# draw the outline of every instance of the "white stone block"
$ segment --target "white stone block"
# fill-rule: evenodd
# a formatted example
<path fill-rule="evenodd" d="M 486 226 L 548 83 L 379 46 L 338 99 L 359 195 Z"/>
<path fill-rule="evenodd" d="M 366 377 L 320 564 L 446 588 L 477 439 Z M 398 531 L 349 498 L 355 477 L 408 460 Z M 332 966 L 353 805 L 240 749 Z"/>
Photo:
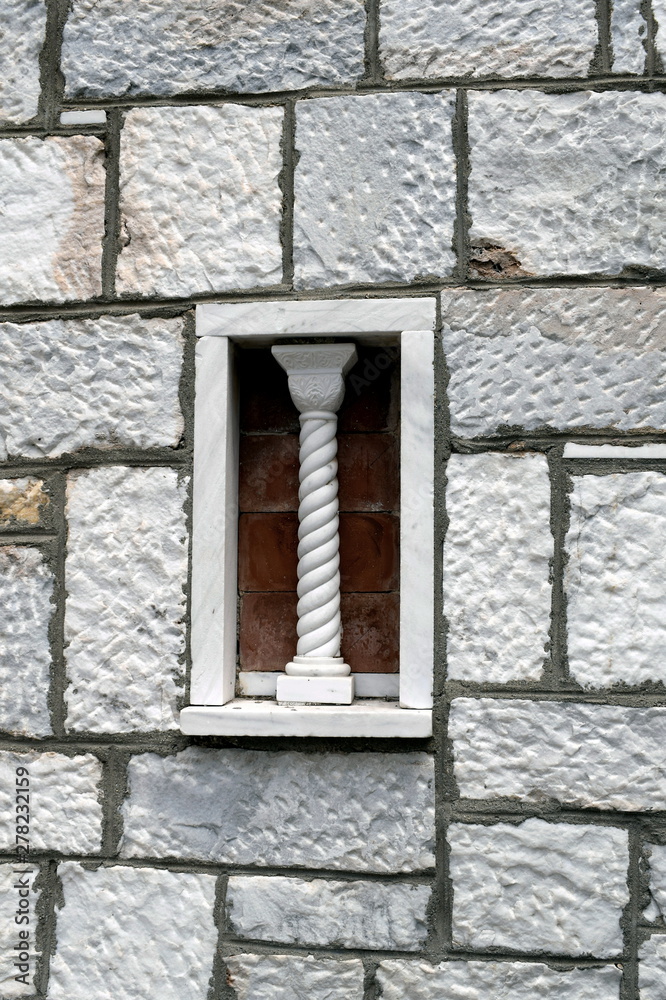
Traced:
<path fill-rule="evenodd" d="M 259 108 L 228 104 L 223 106 L 153 107 L 134 109 L 127 114 L 121 138 L 120 189 L 122 248 L 118 263 L 118 291 L 132 295 L 180 297 L 196 293 L 279 284 L 282 278 L 282 252 L 279 232 L 282 197 L 277 179 L 282 167 L 280 146 L 284 109 L 271 107 Z"/>
<path fill-rule="evenodd" d="M 51 657 L 48 628 L 54 608 L 51 602 L 54 583 L 52 574 L 39 549 L 23 546 L 0 546 L 0 729 L 15 735 L 41 737 L 52 734 L 48 704 Z"/>
<path fill-rule="evenodd" d="M 506 682 L 512 680 L 537 680 L 542 675 L 550 620 L 551 590 L 549 579 L 549 562 L 553 554 L 553 539 L 549 529 L 550 487 L 546 458 L 540 455 L 514 456 L 487 453 L 476 455 L 452 455 L 447 466 L 446 510 L 449 521 L 444 548 L 444 610 L 448 623 L 448 677 L 477 682 Z"/>
<path fill-rule="evenodd" d="M 0 121 L 6 123 L 21 123 L 29 120 L 37 114 L 40 91 L 40 79 L 39 56 L 44 40 L 46 21 L 46 3 L 41 0 L 4 0 L 0 9 L 0 62 L 2 66 L 2 75 L 0 79 Z"/>
<path fill-rule="evenodd" d="M 350 705 L 354 698 L 354 677 L 303 677 L 279 675 L 276 686 L 276 697 L 279 702 L 304 704 L 308 703 Z"/>
<path fill-rule="evenodd" d="M 154 0 L 149 4 L 128 5 L 122 0 L 75 0 L 64 31 L 62 62 L 68 96 L 100 97 L 142 93 L 165 95 L 216 90 L 270 91 L 350 83 L 363 75 L 365 13 L 363 0 L 294 0 L 287 3 L 247 3 L 240 0 L 196 0 Z"/>
<path fill-rule="evenodd" d="M 630 459 L 643 461 L 666 458 L 666 445 L 662 444 L 634 445 L 585 445 L 569 442 L 564 445 L 563 458 L 591 459 Z"/>
<path fill-rule="evenodd" d="M 615 74 L 643 74 L 646 63 L 647 25 L 642 13 L 642 0 L 613 0 L 611 7 L 611 41 L 613 56 L 612 69 Z"/>
<path fill-rule="evenodd" d="M 70 757 L 54 752 L 15 753 L 3 750 L 0 754 L 0 848 L 4 851 L 16 852 L 15 807 L 16 803 L 16 770 L 20 767 L 29 769 L 30 817 L 29 841 L 31 850 L 81 854 L 94 854 L 100 851 L 102 812 L 99 787 L 102 775 L 102 768 L 99 760 L 92 754 L 83 754 Z"/>
<path fill-rule="evenodd" d="M 454 95 L 403 93 L 331 98 L 297 104 L 296 146 L 299 157 L 295 177 L 294 244 L 295 283 L 301 288 L 315 288 L 332 284 L 411 280 L 418 276 L 449 275 L 456 261 L 451 246 L 455 213 L 455 162 L 452 149 L 451 124 L 454 108 Z"/>
<path fill-rule="evenodd" d="M 452 961 L 433 966 L 424 961 L 387 960 L 380 963 L 377 974 L 384 1000 L 459 1000 L 560 1000 L 619 1000 L 620 970 L 615 967 L 560 970 L 538 963 Z"/>
<path fill-rule="evenodd" d="M 579 428 L 607 428 L 615 430 L 666 429 L 666 401 L 661 387 L 666 383 L 666 292 L 660 288 L 523 288 L 447 291 L 442 292 L 443 347 L 450 372 L 449 393 L 452 433 L 464 437 L 490 435 L 505 427 L 533 430 L 547 426 L 559 430 Z"/>
<path fill-rule="evenodd" d="M 661 196 L 661 150 L 666 139 L 666 95 L 584 91 L 557 95 L 529 90 L 469 93 L 469 133 L 471 168 L 469 183 L 469 209 L 472 218 L 471 241 L 509 251 L 527 274 L 620 274 L 625 267 L 663 267 L 666 254 L 666 202 Z"/>
<path fill-rule="evenodd" d="M 232 933 L 241 938 L 299 945 L 410 951 L 419 950 L 427 938 L 426 909 L 431 892 L 429 886 L 404 883 L 383 884 L 372 881 L 331 881 L 320 879 L 306 880 L 276 876 L 268 877 L 231 876 L 227 891 L 227 905 Z"/>
<path fill-rule="evenodd" d="M 143 319 L 137 315 L 78 320 L 55 320 L 23 324 L 0 324 L 3 347 L 3 376 L 0 382 L 0 457 L 15 456 L 37 458 L 54 457 L 86 447 L 176 447 L 182 435 L 183 423 L 178 397 L 183 352 L 182 319 Z"/>
<path fill-rule="evenodd" d="M 666 0 L 651 0 L 651 9 L 656 29 L 655 34 L 655 43 L 656 53 L 663 63 L 666 59 Z"/>
<path fill-rule="evenodd" d="M 36 300 L 61 301 L 90 298 L 101 294 L 102 239 L 104 235 L 104 194 L 105 188 L 104 145 L 98 138 L 84 136 L 72 136 L 67 138 L 49 137 L 43 140 L 33 137 L 0 139 L 0 203 L 4 207 L 0 219 L 0 284 L 3 305 Z"/>
<path fill-rule="evenodd" d="M 610 686 L 617 683 L 636 684 L 646 681 L 666 681 L 666 565 L 663 554 L 666 543 L 666 476 L 656 472 L 636 472 L 624 474 L 574 477 L 571 498 L 571 521 L 565 544 L 568 557 L 563 576 L 566 596 L 569 668 L 572 677 L 585 688 Z"/>
<path fill-rule="evenodd" d="M 72 110 L 60 112 L 60 125 L 81 125 L 106 124 L 106 111 L 102 109 L 90 109 L 88 110 L 83 109 L 79 110 Z"/>
<path fill-rule="evenodd" d="M 30 996 L 37 992 L 34 983 L 37 959 L 41 950 L 38 944 L 36 907 L 39 897 L 34 886 L 40 867 L 34 863 L 15 862 L 0 865 L 0 995 L 4 998 Z"/>
<path fill-rule="evenodd" d="M 537 5 L 526 6 L 523 0 L 493 0 L 480 4 L 474 0 L 455 0 L 425 4 L 416 0 L 382 0 L 380 12 L 380 54 L 389 79 L 500 76 L 584 77 L 588 74 L 598 40 L 594 3 L 589 0 L 582 4 L 572 0 L 547 0 Z"/>
<path fill-rule="evenodd" d="M 237 1000 L 302 1000 L 363 1000 L 364 967 L 360 959 L 342 960 L 321 959 L 310 956 L 284 955 L 280 956 L 243 954 L 224 958 L 228 971 L 228 982 L 235 992 Z"/>
<path fill-rule="evenodd" d="M 663 1000 L 664 994 L 664 984 L 666 980 L 666 936 L 654 935 L 639 947 L 639 980 L 640 1000 Z"/>
<path fill-rule="evenodd" d="M 25 528 L 38 525 L 50 503 L 50 497 L 48 492 L 44 487 L 44 481 L 33 477 L 0 479 L 0 529 L 5 530 L 9 528 Z"/>
<path fill-rule="evenodd" d="M 653 844 L 649 844 L 647 850 L 649 861 L 649 885 L 651 900 L 649 905 L 645 912 L 645 918 L 651 920 L 662 919 L 666 918 L 666 846 Z"/>
<path fill-rule="evenodd" d="M 465 798 L 484 800 L 501 797 L 518 798 L 537 803 L 553 799 L 576 807 L 636 811 L 666 809 L 666 787 L 663 777 L 666 767 L 666 710 L 662 708 L 635 708 L 590 704 L 461 698 L 453 701 L 449 733 L 454 745 L 455 775 L 461 795 Z"/>
<path fill-rule="evenodd" d="M 606 958 L 621 954 L 623 949 L 620 918 L 629 898 L 627 883 L 628 857 L 628 832 L 616 828 L 546 823 L 538 819 L 529 819 L 518 825 L 498 824 L 494 826 L 451 824 L 447 834 L 450 846 L 450 876 L 453 887 L 453 946 L 476 951 L 496 948 L 517 951 L 567 955 L 587 955 Z"/>
<path fill-rule="evenodd" d="M 68 729 L 96 732 L 123 732 L 177 728 L 177 703 L 183 689 L 184 618 L 188 552 L 184 506 L 187 482 L 179 482 L 177 472 L 171 469 L 111 467 L 71 473 L 68 482 L 68 545 L 65 575 L 67 598 L 65 618 L 66 661 L 69 684 L 65 693 Z"/>
<path fill-rule="evenodd" d="M 134 1000 L 138 997 L 158 996 L 164 1000 L 207 1000 L 218 934 L 214 922 L 215 876 L 116 866 L 87 870 L 72 862 L 65 862 L 57 869 L 63 888 L 64 903 L 57 913 L 57 948 L 50 965 L 48 1000 Z"/>
<path fill-rule="evenodd" d="M 153 754 L 135 755 L 129 763 L 129 794 L 123 805 L 124 833 L 121 851 L 123 857 L 181 857 L 233 864 L 272 865 L 382 872 L 418 871 L 434 866 L 434 776 L 432 759 L 422 753 L 313 754 L 240 750 L 211 750 L 193 747 L 166 759 Z"/>

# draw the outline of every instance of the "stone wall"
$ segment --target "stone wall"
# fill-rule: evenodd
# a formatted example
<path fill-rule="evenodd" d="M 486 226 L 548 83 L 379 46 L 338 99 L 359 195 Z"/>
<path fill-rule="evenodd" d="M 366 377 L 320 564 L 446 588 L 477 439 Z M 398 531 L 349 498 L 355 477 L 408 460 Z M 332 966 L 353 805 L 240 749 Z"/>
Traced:
<path fill-rule="evenodd" d="M 666 969 L 666 400 L 666 184 L 664 180 L 666 11 L 663 0 L 506 0 L 249 0 L 5 0 L 0 13 L 0 729 L 0 995 L 69 1000 L 379 1000 L 487 999 L 661 1000 Z M 435 734 L 431 741 L 185 738 L 178 730 L 178 710 L 187 702 L 194 328 L 195 302 L 394 295 L 437 299 L 437 634 Z M 29 811 L 14 812 L 29 777 Z M 17 858 L 16 832 L 32 849 Z"/>

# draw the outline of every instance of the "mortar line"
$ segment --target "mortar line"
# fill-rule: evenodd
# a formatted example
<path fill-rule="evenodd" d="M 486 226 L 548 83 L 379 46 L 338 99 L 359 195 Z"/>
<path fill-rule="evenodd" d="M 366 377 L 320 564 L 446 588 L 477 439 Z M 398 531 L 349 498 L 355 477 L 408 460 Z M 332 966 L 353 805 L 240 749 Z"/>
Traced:
<path fill-rule="evenodd" d="M 568 477 L 562 467 L 561 447 L 549 451 L 547 457 L 551 498 L 550 527 L 553 538 L 553 554 L 551 568 L 551 622 L 549 634 L 549 651 L 548 664 L 544 671 L 544 681 L 550 680 L 555 689 L 570 682 L 568 667 L 567 642 L 566 599 L 564 588 L 564 568 L 566 560 L 565 541 L 569 523 Z"/>
<path fill-rule="evenodd" d="M 56 943 L 56 904 L 59 891 L 59 880 L 57 872 L 57 862 L 50 860 L 40 866 L 40 880 L 45 884 L 41 887 L 38 906 L 41 910 L 39 925 L 39 937 L 41 948 L 37 961 L 34 980 L 38 997 L 46 997 L 48 992 L 51 956 L 55 949 Z"/>
<path fill-rule="evenodd" d="M 363 989 L 363 1000 L 377 1000 L 380 996 L 380 988 L 377 979 L 377 970 L 380 963 L 371 957 L 363 956 L 362 960 L 364 972 Z"/>
<path fill-rule="evenodd" d="M 225 874 L 221 874 L 216 878 L 214 909 L 214 923 L 217 930 L 217 938 L 207 1000 L 222 1000 L 235 998 L 234 993 L 229 989 L 230 984 L 227 982 L 226 969 L 222 953 L 226 921 L 226 897 L 228 878 Z"/>
<path fill-rule="evenodd" d="M 296 123 L 295 102 L 289 99 L 285 105 L 283 127 L 281 141 L 283 164 L 279 179 L 280 187 L 282 191 L 282 215 L 280 229 L 280 239 L 282 247 L 283 285 L 293 290 L 294 276 L 294 203 L 295 169 L 297 161 L 297 155 L 295 147 L 296 135 Z"/>
<path fill-rule="evenodd" d="M 612 61 L 612 47 L 611 14 L 612 0 L 595 0 L 595 13 L 598 29 L 598 42 L 597 51 L 590 67 L 590 74 L 594 73 L 597 66 L 600 75 L 606 76 L 611 73 Z"/>
<path fill-rule="evenodd" d="M 105 144 L 106 154 L 106 177 L 104 222 L 105 232 L 103 243 L 101 272 L 102 276 L 102 293 L 105 298 L 115 297 L 116 270 L 120 246 L 120 139 L 122 126 L 121 113 L 117 110 L 110 110 L 107 114 L 107 131 Z"/>
<path fill-rule="evenodd" d="M 56 537 L 54 541 L 54 581 L 53 598 L 55 609 L 51 617 L 48 628 L 51 653 L 51 676 L 48 700 L 53 738 L 64 741 L 67 736 L 65 728 L 66 709 L 64 692 L 67 684 L 64 648 L 64 631 L 66 594 L 65 581 L 65 566 L 67 535 L 67 527 L 65 515 L 65 502 L 66 479 L 63 474 L 53 478 L 50 493 L 53 515 L 53 524 L 56 530 Z"/>
<path fill-rule="evenodd" d="M 463 284 L 467 279 L 469 267 L 470 245 L 469 229 L 470 221 L 468 199 L 468 188 L 471 169 L 468 129 L 468 105 L 467 92 L 461 89 L 456 92 L 455 114 L 452 121 L 453 148 L 456 161 L 456 214 L 454 224 L 453 247 L 456 257 L 455 276 Z"/>
<path fill-rule="evenodd" d="M 57 129 L 59 125 L 59 114 L 64 87 L 64 82 L 60 69 L 60 59 L 64 26 L 68 11 L 68 0 L 47 0 L 46 7 L 47 12 L 44 44 L 40 53 L 40 117 L 43 122 L 41 135 Z"/>
<path fill-rule="evenodd" d="M 379 86 L 383 83 L 383 70 L 380 57 L 379 44 L 380 17 L 379 0 L 365 0 L 366 21 L 364 33 L 364 54 L 365 74 L 362 83 Z"/>
<path fill-rule="evenodd" d="M 638 929 L 640 894 L 640 860 L 642 847 L 639 829 L 635 823 L 629 828 L 629 859 L 628 882 L 630 898 L 623 917 L 623 922 L 625 955 L 620 993 L 621 1000 L 640 1000 L 638 989 Z"/>

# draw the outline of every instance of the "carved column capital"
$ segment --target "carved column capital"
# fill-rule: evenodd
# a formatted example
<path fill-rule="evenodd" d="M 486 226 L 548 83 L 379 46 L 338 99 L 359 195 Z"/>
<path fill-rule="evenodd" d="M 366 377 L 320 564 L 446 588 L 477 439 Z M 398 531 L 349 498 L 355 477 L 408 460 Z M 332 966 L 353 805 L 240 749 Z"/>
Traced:
<path fill-rule="evenodd" d="M 299 412 L 318 411 L 329 411 L 335 414 L 344 399 L 344 377 L 357 359 L 356 350 L 353 344 L 332 344 L 330 345 L 303 345 L 273 346 L 272 352 L 277 361 L 287 373 L 290 393 L 293 401 Z"/>

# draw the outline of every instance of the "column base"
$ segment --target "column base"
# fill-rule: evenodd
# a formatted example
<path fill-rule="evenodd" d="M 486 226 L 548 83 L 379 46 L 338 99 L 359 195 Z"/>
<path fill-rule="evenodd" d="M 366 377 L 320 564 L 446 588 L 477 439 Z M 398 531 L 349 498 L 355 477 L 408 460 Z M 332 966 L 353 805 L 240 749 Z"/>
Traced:
<path fill-rule="evenodd" d="M 350 676 L 324 677 L 291 676 L 281 675 L 277 680 L 276 698 L 278 702 L 285 703 L 335 704 L 350 705 L 354 698 L 354 678 Z"/>
<path fill-rule="evenodd" d="M 298 677 L 325 677 L 348 676 L 351 672 L 350 666 L 344 662 L 344 658 L 340 656 L 334 657 L 321 657 L 305 655 L 295 655 L 285 668 L 287 675 Z"/>

